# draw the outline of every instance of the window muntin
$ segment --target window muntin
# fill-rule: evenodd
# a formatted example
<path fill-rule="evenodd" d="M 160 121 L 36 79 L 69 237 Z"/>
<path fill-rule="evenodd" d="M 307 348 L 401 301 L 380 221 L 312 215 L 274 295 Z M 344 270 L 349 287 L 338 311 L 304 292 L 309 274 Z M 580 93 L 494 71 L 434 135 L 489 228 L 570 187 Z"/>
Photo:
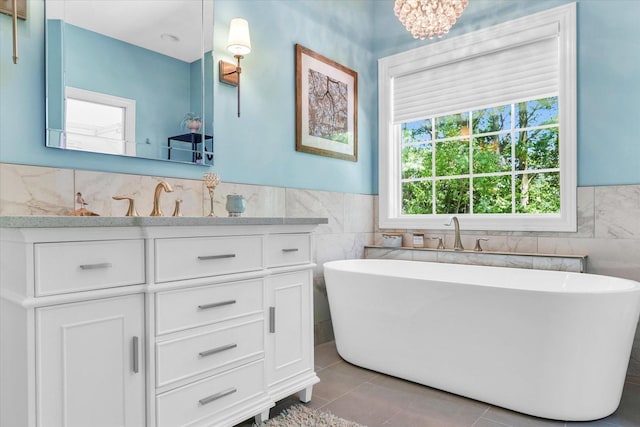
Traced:
<path fill-rule="evenodd" d="M 401 159 L 402 215 L 453 214 L 509 214 L 532 213 L 555 214 L 560 212 L 558 96 L 554 96 L 465 112 L 402 123 L 400 140 Z"/>

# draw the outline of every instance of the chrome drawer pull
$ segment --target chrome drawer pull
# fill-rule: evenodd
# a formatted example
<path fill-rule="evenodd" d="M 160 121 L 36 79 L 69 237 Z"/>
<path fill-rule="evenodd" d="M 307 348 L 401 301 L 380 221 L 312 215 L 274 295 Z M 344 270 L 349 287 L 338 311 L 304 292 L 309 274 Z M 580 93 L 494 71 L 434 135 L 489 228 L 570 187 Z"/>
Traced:
<path fill-rule="evenodd" d="M 296 252 L 300 250 L 297 248 L 284 248 L 283 247 L 282 252 L 287 253 L 292 252 Z"/>
<path fill-rule="evenodd" d="M 277 309 L 273 306 L 272 306 L 270 307 L 269 308 L 269 333 L 275 333 L 275 309 Z"/>
<path fill-rule="evenodd" d="M 201 352 L 198 353 L 199 357 L 204 357 L 208 356 L 228 350 L 232 349 L 237 347 L 237 344 L 230 344 L 222 346 L 216 348 Z"/>
<path fill-rule="evenodd" d="M 219 399 L 234 393 L 237 392 L 237 388 L 231 388 L 229 389 L 228 389 L 212 395 L 199 400 L 199 404 L 201 405 L 205 405 Z"/>
<path fill-rule="evenodd" d="M 229 301 L 224 301 L 213 303 L 202 305 L 198 305 L 198 309 L 202 310 L 219 307 L 222 306 L 231 305 L 236 303 L 236 300 L 227 300 Z"/>
<path fill-rule="evenodd" d="M 110 268 L 112 267 L 112 263 L 104 262 L 106 263 L 87 264 L 78 266 L 83 270 L 88 270 L 97 269 Z"/>
<path fill-rule="evenodd" d="M 132 349 L 133 365 L 132 369 L 134 373 L 138 373 L 139 371 L 139 338 L 135 335 L 132 340 Z"/>
<path fill-rule="evenodd" d="M 220 255 L 198 256 L 198 260 L 213 260 L 218 259 L 235 258 L 237 254 L 222 254 Z"/>

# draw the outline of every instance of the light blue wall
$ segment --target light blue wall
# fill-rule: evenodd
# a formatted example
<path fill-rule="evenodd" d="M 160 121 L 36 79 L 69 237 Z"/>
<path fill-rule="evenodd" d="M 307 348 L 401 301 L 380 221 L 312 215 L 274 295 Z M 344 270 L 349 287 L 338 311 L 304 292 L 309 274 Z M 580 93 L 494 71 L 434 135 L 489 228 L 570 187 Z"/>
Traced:
<path fill-rule="evenodd" d="M 236 118 L 235 89 L 214 81 L 213 88 L 217 96 L 215 117 L 216 163 L 213 168 L 44 148 L 44 4 L 42 0 L 29 0 L 29 20 L 19 23 L 21 57 L 19 66 L 11 65 L 11 26 L 9 17 L 0 15 L 0 161 L 4 162 L 199 179 L 208 170 L 217 171 L 225 181 L 372 194 L 377 178 L 374 174 L 376 135 L 376 77 L 370 64 L 374 63 L 368 37 L 372 27 L 371 4 L 357 0 L 305 1 L 216 1 L 216 49 L 220 50 L 220 58 L 233 59 L 224 52 L 230 17 L 241 16 L 250 21 L 254 51 L 243 61 L 242 117 Z M 359 159 L 357 163 L 295 152 L 294 43 L 300 43 L 359 72 Z"/>
<path fill-rule="evenodd" d="M 190 178 L 199 178 L 208 170 L 217 171 L 226 181 L 370 194 L 377 194 L 377 58 L 424 44 L 413 40 L 393 15 L 392 0 L 242 0 L 216 0 L 215 59 L 233 60 L 224 50 L 229 20 L 237 16 L 246 18 L 250 22 L 253 50 L 243 61 L 242 98 L 242 117 L 236 118 L 236 89 L 214 81 L 215 107 L 216 164 L 214 168 L 57 150 L 44 147 L 44 14 L 42 0 L 29 0 L 29 21 L 20 22 L 20 65 L 11 65 L 11 26 L 9 17 L 0 16 L 0 161 L 4 162 Z M 579 0 L 578 5 L 579 185 L 640 184 L 640 147 L 635 129 L 640 120 L 636 102 L 640 97 L 640 27 L 640 2 L 619 0 Z M 295 111 L 294 46 L 296 42 L 359 72 L 359 158 L 357 163 L 295 152 Z M 566 3 L 562 0 L 473 0 L 452 32 L 451 36 Z"/>
<path fill-rule="evenodd" d="M 640 14 L 640 0 L 577 0 L 578 45 L 578 186 L 640 184 L 640 144 L 637 131 L 640 120 L 640 111 L 637 106 L 640 97 Z M 457 23 L 447 37 L 455 36 L 571 2 L 567 0 L 472 0 Z M 374 1 L 375 27 L 385 29 L 373 34 L 374 54 L 379 58 L 437 41 L 421 41 L 413 39 L 394 15 L 391 1 Z"/>
<path fill-rule="evenodd" d="M 370 194 L 377 190 L 376 162 L 377 132 L 377 73 L 371 65 L 376 61 L 371 52 L 372 2 L 357 0 L 293 0 L 281 1 L 271 0 L 251 1 L 217 0 L 214 45 L 217 60 L 235 61 L 225 48 L 229 22 L 233 17 L 242 17 L 248 20 L 251 34 L 252 52 L 242 61 L 241 90 L 241 118 L 237 117 L 235 87 L 215 84 L 215 111 L 216 167 L 224 178 L 236 181 L 273 185 Z M 297 43 L 358 72 L 359 85 L 358 118 L 358 163 L 304 153 L 295 151 L 295 63 L 294 46 Z"/>

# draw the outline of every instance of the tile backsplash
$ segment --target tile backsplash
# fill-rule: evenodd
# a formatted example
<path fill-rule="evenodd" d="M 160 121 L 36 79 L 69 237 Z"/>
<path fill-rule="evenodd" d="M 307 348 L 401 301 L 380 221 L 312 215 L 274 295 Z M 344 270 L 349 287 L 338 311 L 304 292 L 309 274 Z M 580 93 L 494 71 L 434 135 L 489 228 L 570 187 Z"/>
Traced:
<path fill-rule="evenodd" d="M 422 232 L 427 237 L 444 237 L 445 247 L 452 248 L 454 232 L 438 230 L 380 230 L 377 225 L 377 196 L 223 182 L 214 191 L 214 211 L 217 216 L 227 216 L 225 205 L 227 194 L 242 194 L 247 200 L 246 217 L 328 217 L 329 223 L 318 227 L 315 234 L 315 258 L 317 265 L 314 275 L 315 342 L 320 343 L 334 339 L 322 269 L 325 261 L 364 257 L 364 246 L 382 243 L 382 231 L 397 231 L 403 233 L 405 245 L 410 245 L 412 232 Z M 154 188 L 160 180 L 166 180 L 175 191 L 161 194 L 161 207 L 166 216 L 172 214 L 176 198 L 182 199 L 183 216 L 203 216 L 209 212 L 209 195 L 201 180 L 156 177 L 31 166 L 0 163 L 0 216 L 37 215 L 66 215 L 78 207 L 74 202 L 76 192 L 81 192 L 90 210 L 109 216 L 123 216 L 127 209 L 127 202 L 112 200 L 113 195 L 133 196 L 140 215 L 147 216 L 151 212 Z M 640 184 L 623 186 L 578 187 L 578 231 L 573 233 L 527 232 L 465 231 L 461 220 L 463 245 L 472 249 L 477 238 L 489 238 L 482 244 L 485 251 L 551 254 L 588 255 L 587 272 L 614 276 L 640 281 Z M 637 333 L 628 373 L 640 376 L 640 328 Z M 425 246 L 436 248 L 437 240 L 425 240 Z"/>
<path fill-rule="evenodd" d="M 81 192 L 88 209 L 102 216 L 124 216 L 128 206 L 126 201 L 113 200 L 112 196 L 125 196 L 134 198 L 137 211 L 143 216 L 148 216 L 152 209 L 155 187 L 162 180 L 170 184 L 174 191 L 170 193 L 161 193 L 160 206 L 165 215 L 171 215 L 174 209 L 176 199 L 182 199 L 181 209 L 183 216 L 202 216 L 208 214 L 210 208 L 209 193 L 201 180 L 156 177 L 139 175 L 87 171 L 7 164 L 0 164 L 0 215 L 67 215 L 80 206 L 74 202 L 76 192 Z M 218 216 L 228 216 L 225 208 L 226 194 L 243 194 L 247 200 L 246 216 L 261 217 L 279 217 L 285 214 L 284 196 L 286 191 L 281 188 L 229 183 L 223 182 L 214 190 L 214 213 Z"/>

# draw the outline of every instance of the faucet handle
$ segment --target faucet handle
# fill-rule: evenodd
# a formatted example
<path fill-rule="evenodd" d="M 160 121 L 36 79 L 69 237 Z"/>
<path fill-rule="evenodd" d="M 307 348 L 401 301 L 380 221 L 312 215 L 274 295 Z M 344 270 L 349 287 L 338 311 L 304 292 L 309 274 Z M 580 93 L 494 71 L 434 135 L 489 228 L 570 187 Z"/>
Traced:
<path fill-rule="evenodd" d="M 133 197 L 123 196 L 113 196 L 112 199 L 117 200 L 128 200 L 129 202 L 128 208 L 127 212 L 125 216 L 139 216 L 139 215 L 135 207 L 135 203 Z"/>
<path fill-rule="evenodd" d="M 443 242 L 443 241 L 442 237 L 430 237 L 428 238 L 433 240 L 437 239 L 438 240 L 438 244 L 437 249 L 445 249 Z"/>
<path fill-rule="evenodd" d="M 480 238 L 476 239 L 476 244 L 474 248 L 474 251 L 483 251 L 483 250 L 480 244 L 480 241 L 487 241 L 490 239 L 486 238 Z"/>
<path fill-rule="evenodd" d="M 181 212 L 181 207 L 182 199 L 177 198 L 175 202 L 175 207 L 172 216 L 177 217 L 179 217 L 183 216 Z"/>

